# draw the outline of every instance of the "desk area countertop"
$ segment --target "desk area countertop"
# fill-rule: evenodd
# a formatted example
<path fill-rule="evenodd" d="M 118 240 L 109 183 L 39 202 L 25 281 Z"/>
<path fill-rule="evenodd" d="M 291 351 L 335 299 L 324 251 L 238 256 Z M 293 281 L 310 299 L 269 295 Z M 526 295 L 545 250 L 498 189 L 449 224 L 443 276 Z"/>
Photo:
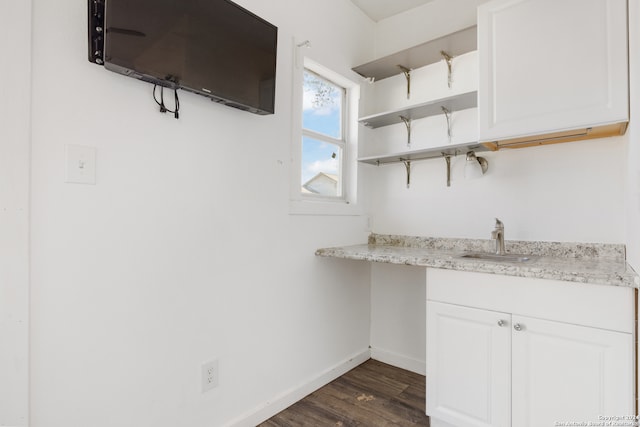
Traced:
<path fill-rule="evenodd" d="M 466 253 L 493 253 L 495 243 L 489 240 L 439 238 L 370 234 L 368 244 L 318 249 L 315 254 L 318 256 L 406 265 L 523 277 L 636 288 L 640 288 L 640 277 L 626 262 L 624 245 L 618 244 L 539 242 L 521 241 L 505 241 L 507 253 L 527 255 L 531 259 L 523 262 L 502 260 L 498 261 L 460 257 Z"/>

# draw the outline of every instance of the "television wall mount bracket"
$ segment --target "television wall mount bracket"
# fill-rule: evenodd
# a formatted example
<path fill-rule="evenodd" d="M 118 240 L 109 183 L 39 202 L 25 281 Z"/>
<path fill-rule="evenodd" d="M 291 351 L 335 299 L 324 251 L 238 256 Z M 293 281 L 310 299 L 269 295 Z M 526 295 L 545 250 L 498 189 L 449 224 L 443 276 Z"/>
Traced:
<path fill-rule="evenodd" d="M 105 0 L 88 0 L 88 60 L 93 63 L 100 65 L 104 65 L 104 24 Z"/>

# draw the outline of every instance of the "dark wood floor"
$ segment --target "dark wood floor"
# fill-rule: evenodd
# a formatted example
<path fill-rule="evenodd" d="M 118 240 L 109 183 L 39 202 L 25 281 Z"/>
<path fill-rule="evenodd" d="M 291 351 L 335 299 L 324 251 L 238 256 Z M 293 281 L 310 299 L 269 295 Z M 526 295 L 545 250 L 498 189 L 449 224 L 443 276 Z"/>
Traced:
<path fill-rule="evenodd" d="M 258 427 L 338 426 L 342 427 L 355 426 L 380 427 L 385 426 L 429 426 L 428 418 L 425 414 L 425 377 L 417 374 L 370 359 L 329 384 L 306 397 L 263 423 Z"/>

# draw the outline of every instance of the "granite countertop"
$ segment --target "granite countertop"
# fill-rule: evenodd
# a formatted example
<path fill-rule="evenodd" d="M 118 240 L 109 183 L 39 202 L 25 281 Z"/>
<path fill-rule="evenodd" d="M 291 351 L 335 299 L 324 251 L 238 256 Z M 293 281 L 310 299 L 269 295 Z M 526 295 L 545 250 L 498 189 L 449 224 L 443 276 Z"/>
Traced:
<path fill-rule="evenodd" d="M 318 256 L 418 266 L 523 277 L 558 280 L 574 282 L 640 288 L 640 278 L 626 262 L 625 246 L 616 244 L 509 241 L 505 242 L 507 253 L 516 254 L 524 254 L 531 258 L 525 262 L 494 261 L 483 259 L 460 258 L 466 252 L 475 252 L 492 253 L 496 244 L 491 240 L 435 238 L 408 236 L 370 234 L 368 244 L 318 249 L 315 254 Z"/>

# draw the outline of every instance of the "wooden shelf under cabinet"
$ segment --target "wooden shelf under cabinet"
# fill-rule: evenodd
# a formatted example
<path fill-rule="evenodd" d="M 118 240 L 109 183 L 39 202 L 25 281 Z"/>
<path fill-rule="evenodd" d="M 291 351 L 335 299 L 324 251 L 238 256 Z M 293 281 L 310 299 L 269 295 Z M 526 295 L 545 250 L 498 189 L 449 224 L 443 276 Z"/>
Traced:
<path fill-rule="evenodd" d="M 623 122 L 591 127 L 557 132 L 541 135 L 533 135 L 520 137 L 497 141 L 483 141 L 482 144 L 492 150 L 523 148 L 536 146 L 577 141 L 591 139 L 607 137 L 624 135 L 628 126 L 628 122 Z"/>

